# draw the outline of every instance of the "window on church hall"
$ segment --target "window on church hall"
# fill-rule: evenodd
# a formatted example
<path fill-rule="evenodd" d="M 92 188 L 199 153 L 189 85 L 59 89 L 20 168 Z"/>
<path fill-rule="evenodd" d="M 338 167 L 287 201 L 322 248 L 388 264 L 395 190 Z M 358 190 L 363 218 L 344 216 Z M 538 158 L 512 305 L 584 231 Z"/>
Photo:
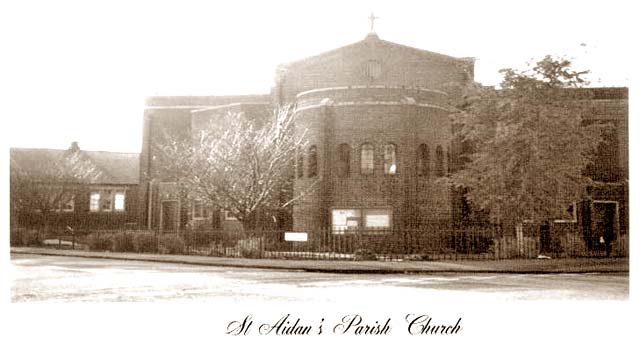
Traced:
<path fill-rule="evenodd" d="M 117 211 L 124 211 L 125 209 L 125 193 L 123 192 L 116 192 L 114 196 L 114 210 Z"/>
<path fill-rule="evenodd" d="M 384 170 L 385 174 L 394 175 L 397 173 L 396 147 L 397 146 L 391 143 L 384 146 Z"/>
<path fill-rule="evenodd" d="M 440 177 L 444 176 L 444 154 L 443 150 L 441 146 L 437 146 L 436 149 L 436 160 L 435 173 L 437 177 Z"/>
<path fill-rule="evenodd" d="M 316 146 L 312 146 L 309 148 L 308 163 L 308 177 L 311 178 L 317 176 L 318 169 L 317 164 L 317 150 Z"/>
<path fill-rule="evenodd" d="M 302 150 L 299 148 L 298 147 L 297 153 L 296 164 L 297 176 L 298 178 L 302 178 L 304 175 L 304 171 L 303 167 L 304 161 L 304 156 Z"/>
<path fill-rule="evenodd" d="M 90 211 L 92 212 L 96 212 L 100 211 L 100 197 L 101 197 L 99 192 L 91 192 L 90 197 Z"/>
<path fill-rule="evenodd" d="M 101 211 L 105 212 L 109 212 L 112 211 L 113 204 L 112 199 L 112 195 L 111 191 L 107 191 L 103 192 L 104 197 L 101 197 L 101 203 L 100 207 Z"/>
<path fill-rule="evenodd" d="M 101 189 L 103 190 L 90 191 L 90 198 L 89 211 L 92 212 L 113 212 L 111 211 L 121 212 L 125 211 L 125 190 L 115 189 Z"/>
<path fill-rule="evenodd" d="M 369 143 L 364 143 L 361 147 L 360 154 L 361 174 L 365 175 L 369 175 L 373 174 L 374 168 L 374 146 Z"/>
<path fill-rule="evenodd" d="M 430 158 L 429 149 L 426 144 L 420 144 L 418 148 L 418 152 L 417 169 L 418 176 L 423 176 L 428 177 L 430 173 Z"/>
<path fill-rule="evenodd" d="M 339 145 L 338 150 L 338 176 L 343 177 L 349 177 L 350 173 L 350 157 L 351 149 L 349 145 L 345 143 Z"/>

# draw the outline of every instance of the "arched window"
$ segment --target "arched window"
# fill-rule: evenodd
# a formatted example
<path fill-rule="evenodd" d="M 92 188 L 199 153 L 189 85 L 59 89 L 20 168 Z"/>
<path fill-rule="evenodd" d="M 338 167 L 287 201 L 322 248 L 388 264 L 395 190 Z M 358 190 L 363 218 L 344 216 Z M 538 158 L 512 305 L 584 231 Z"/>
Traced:
<path fill-rule="evenodd" d="M 417 170 L 418 176 L 423 176 L 428 177 L 430 173 L 430 158 L 429 149 L 426 144 L 420 144 L 418 148 L 417 163 Z"/>
<path fill-rule="evenodd" d="M 338 169 L 338 176 L 343 177 L 349 177 L 350 173 L 350 156 L 351 150 L 349 145 L 345 143 L 339 145 L 338 150 L 338 161 L 337 165 Z"/>
<path fill-rule="evenodd" d="M 361 174 L 365 175 L 369 175 L 373 174 L 374 168 L 374 149 L 372 144 L 368 143 L 361 144 L 360 156 L 361 170 Z"/>
<path fill-rule="evenodd" d="M 317 150 L 316 146 L 312 146 L 309 148 L 308 159 L 308 177 L 311 178 L 317 176 L 318 169 L 317 166 Z"/>
<path fill-rule="evenodd" d="M 297 176 L 298 178 L 302 178 L 304 175 L 304 171 L 303 166 L 304 156 L 302 151 L 299 147 L 297 150 L 296 164 Z"/>
<path fill-rule="evenodd" d="M 390 143 L 384 146 L 384 170 L 385 174 L 394 175 L 397 173 L 396 147 L 395 144 Z"/>
<path fill-rule="evenodd" d="M 375 79 L 380 77 L 381 73 L 381 64 L 379 61 L 375 60 L 368 60 L 364 65 L 363 72 L 364 76 L 370 79 Z"/>
<path fill-rule="evenodd" d="M 435 172 L 437 177 L 441 177 L 444 176 L 444 154 L 443 150 L 441 146 L 437 146 L 436 149 L 436 161 Z"/>

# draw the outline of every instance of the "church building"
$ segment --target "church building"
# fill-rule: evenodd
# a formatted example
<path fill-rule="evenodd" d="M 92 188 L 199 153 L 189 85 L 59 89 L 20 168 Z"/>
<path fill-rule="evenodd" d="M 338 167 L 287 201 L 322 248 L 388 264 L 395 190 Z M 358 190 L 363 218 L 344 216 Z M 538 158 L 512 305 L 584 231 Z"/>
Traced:
<path fill-rule="evenodd" d="M 161 170 L 162 160 L 150 147 L 159 142 L 167 131 L 177 136 L 189 136 L 207 116 L 233 111 L 257 118 L 269 115 L 275 106 L 294 104 L 296 129 L 308 135 L 307 147 L 297 155 L 293 177 L 294 196 L 311 189 L 311 193 L 295 202 L 288 230 L 305 231 L 316 228 L 327 228 L 336 233 L 355 228 L 386 229 L 416 227 L 426 224 L 450 224 L 461 220 L 463 204 L 460 195 L 435 180 L 457 169 L 449 103 L 460 96 L 460 88 L 474 81 L 474 59 L 453 57 L 382 40 L 372 31 L 361 41 L 305 59 L 279 66 L 276 71 L 275 85 L 270 94 L 237 96 L 157 96 L 148 98 L 144 114 L 144 137 L 140 160 L 140 223 L 145 228 L 174 232 L 185 226 L 189 220 L 210 219 L 221 228 L 232 228 L 239 225 L 228 213 L 215 214 L 198 204 L 182 204 L 175 185 Z M 616 127 L 611 146 L 602 152 L 608 168 L 598 167 L 599 172 L 607 170 L 588 208 L 578 209 L 588 219 L 587 212 L 597 212 L 600 206 L 614 220 L 617 233 L 627 232 L 627 190 L 622 181 L 628 180 L 627 88 L 593 88 L 594 98 L 584 102 L 592 106 L 590 120 L 613 121 Z"/>

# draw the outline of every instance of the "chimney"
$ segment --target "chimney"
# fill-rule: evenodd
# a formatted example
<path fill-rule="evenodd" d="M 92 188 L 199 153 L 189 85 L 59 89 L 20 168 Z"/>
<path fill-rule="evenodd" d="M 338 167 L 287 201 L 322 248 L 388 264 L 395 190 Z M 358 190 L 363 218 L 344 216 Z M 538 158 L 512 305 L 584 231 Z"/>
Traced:
<path fill-rule="evenodd" d="M 73 153 L 81 151 L 80 150 L 80 149 L 77 141 L 73 141 L 71 144 L 70 149 L 69 147 L 69 152 Z"/>

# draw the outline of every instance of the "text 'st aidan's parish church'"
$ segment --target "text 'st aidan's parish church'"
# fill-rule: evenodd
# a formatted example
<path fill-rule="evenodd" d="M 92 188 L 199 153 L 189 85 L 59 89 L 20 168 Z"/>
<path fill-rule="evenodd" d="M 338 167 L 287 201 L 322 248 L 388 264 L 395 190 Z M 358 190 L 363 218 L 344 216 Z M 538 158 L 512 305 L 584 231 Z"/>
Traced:
<path fill-rule="evenodd" d="M 303 192 L 316 182 L 315 191 L 295 203 L 289 225 L 294 230 L 304 231 L 315 228 L 328 228 L 339 231 L 349 228 L 386 228 L 418 226 L 422 223 L 450 224 L 463 221 L 465 205 L 460 195 L 435 180 L 457 169 L 448 101 L 460 96 L 460 88 L 474 81 L 474 59 L 458 58 L 406 46 L 382 40 L 372 31 L 361 41 L 315 56 L 280 66 L 276 70 L 275 85 L 270 94 L 238 96 L 156 96 L 148 99 L 144 117 L 143 147 L 140 155 L 139 224 L 144 228 L 174 232 L 191 220 L 212 221 L 222 228 L 234 227 L 235 219 L 227 213 L 214 214 L 200 204 L 182 204 L 169 178 L 162 174 L 161 158 L 154 154 L 152 146 L 160 141 L 165 130 L 177 135 L 188 136 L 201 121 L 228 112 L 243 112 L 246 116 L 259 118 L 272 113 L 275 106 L 295 103 L 295 128 L 307 131 L 308 142 L 293 172 L 294 192 Z M 593 177 L 602 185 L 593 189 L 588 206 L 578 200 L 575 207 L 569 210 L 566 221 L 578 222 L 579 226 L 589 226 L 600 217 L 608 217 L 618 236 L 627 234 L 627 189 L 624 180 L 628 179 L 627 88 L 589 88 L 592 93 L 583 103 L 589 106 L 587 119 L 610 122 L 616 126 L 609 148 L 600 151 L 603 155 L 597 158 L 599 174 Z"/>

